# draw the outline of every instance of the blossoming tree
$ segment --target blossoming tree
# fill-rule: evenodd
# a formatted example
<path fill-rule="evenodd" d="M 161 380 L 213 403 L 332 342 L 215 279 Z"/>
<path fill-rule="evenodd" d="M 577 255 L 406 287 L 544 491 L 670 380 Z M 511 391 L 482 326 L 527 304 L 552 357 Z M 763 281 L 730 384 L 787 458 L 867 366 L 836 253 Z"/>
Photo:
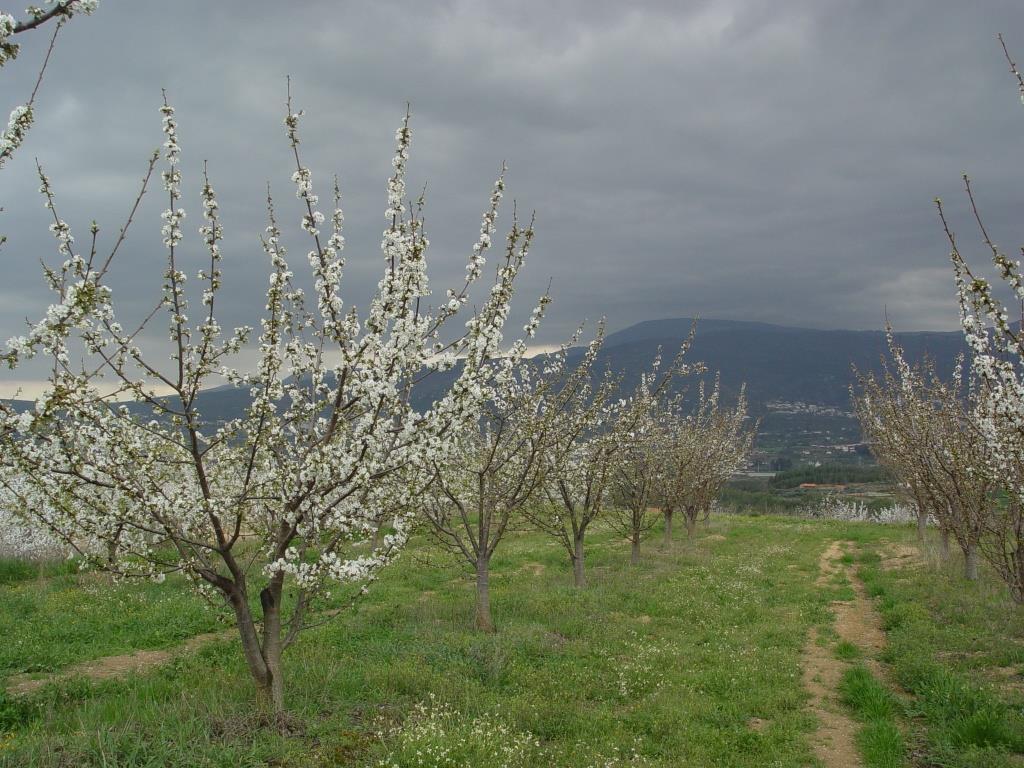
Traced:
<path fill-rule="evenodd" d="M 931 514 L 955 537 L 963 552 L 965 577 L 972 580 L 978 578 L 978 560 L 987 522 L 997 501 L 998 484 L 984 469 L 990 461 L 990 450 L 973 424 L 973 414 L 979 406 L 980 389 L 964 385 L 962 369 L 959 365 L 949 381 L 942 380 L 929 362 L 911 367 L 889 330 L 888 343 L 892 366 L 886 366 L 880 379 L 871 374 L 860 377 L 861 393 L 854 399 L 863 430 L 880 462 L 889 468 L 922 506 L 918 513 L 919 527 Z"/>
<path fill-rule="evenodd" d="M 123 327 L 105 278 L 132 222 L 132 216 L 102 257 L 96 224 L 84 252 L 78 252 L 70 227 L 58 215 L 54 188 L 40 169 L 42 189 L 62 263 L 44 270 L 56 299 L 44 318 L 10 343 L 4 358 L 11 368 L 36 355 L 52 360 L 50 384 L 29 412 L 0 409 L 0 429 L 8 490 L 48 502 L 30 507 L 46 527 L 84 552 L 110 553 L 94 563 L 119 575 L 158 578 L 181 572 L 201 590 L 223 600 L 235 616 L 244 655 L 261 698 L 279 712 L 285 704 L 282 653 L 305 627 L 320 620 L 315 611 L 339 584 L 358 594 L 399 553 L 409 534 L 411 502 L 430 484 L 436 463 L 447 461 L 494 395 L 495 368 L 516 279 L 533 232 L 513 224 L 489 291 L 473 312 L 467 309 L 490 250 L 505 181 L 497 180 L 462 282 L 431 311 L 421 206 L 407 203 L 405 177 L 411 137 L 408 115 L 398 131 L 382 241 L 383 274 L 364 313 L 342 301 L 343 218 L 337 181 L 332 212 L 325 215 L 300 152 L 299 120 L 289 101 L 286 125 L 301 230 L 313 289 L 311 297 L 296 285 L 273 200 L 267 195 L 268 224 L 261 241 L 270 269 L 255 366 L 239 368 L 238 353 L 252 347 L 249 327 L 225 331 L 216 320 L 222 286 L 220 208 L 211 181 L 204 175 L 201 190 L 203 265 L 193 297 L 181 253 L 185 233 L 178 128 L 173 108 L 164 101 L 163 241 L 166 251 L 163 290 L 150 317 L 167 317 L 167 352 L 141 348 L 142 327 Z M 203 410 L 201 392 L 224 379 L 249 392 L 244 415 L 221 422 Z M 427 410 L 415 410 L 409 398 L 414 383 L 435 370 L 451 369 L 459 359 L 462 370 Z M 371 549 L 384 509 L 395 514 Z M 144 193 L 159 157 L 154 154 L 139 197 Z M 458 317 L 465 327 L 448 331 Z"/>
<path fill-rule="evenodd" d="M 972 354 L 971 369 L 980 393 L 972 415 L 973 425 L 988 447 L 988 461 L 975 469 L 998 483 L 1005 492 L 1005 500 L 994 508 L 986 521 L 986 534 L 982 542 L 982 553 L 1007 584 L 1014 601 L 1024 604 L 1024 335 L 1021 324 L 1010 322 L 1011 313 L 993 285 L 972 270 L 948 221 L 941 201 L 937 199 L 936 204 L 950 247 L 960 306 L 961 325 Z M 969 178 L 965 174 L 963 179 L 971 213 L 1005 290 L 1014 301 L 1024 302 L 1024 279 L 1019 261 L 1008 256 L 992 239 L 980 213 Z M 1000 35 L 999 40 L 1022 101 L 1024 97 L 1024 79 Z"/>
<path fill-rule="evenodd" d="M 49 3 L 47 8 L 31 6 L 27 11 L 29 17 L 19 22 L 12 14 L 0 12 L 0 68 L 17 57 L 20 51 L 20 44 L 13 39 L 17 35 L 41 28 L 49 22 L 54 22 L 54 30 L 34 88 L 25 104 L 16 106 L 10 113 L 7 127 L 0 134 L 0 169 L 22 144 L 34 120 L 34 108 L 35 100 L 62 24 L 76 14 L 92 14 L 98 5 L 98 0 L 62 0 Z"/>
<path fill-rule="evenodd" d="M 568 366 L 566 353 L 579 335 L 556 352 L 534 361 L 521 358 L 526 349 L 520 345 L 495 365 L 495 385 L 478 428 L 466 431 L 460 438 L 461 450 L 435 462 L 434 483 L 423 512 L 436 541 L 474 568 L 476 580 L 476 627 L 484 632 L 494 632 L 489 590 L 491 558 L 513 522 L 529 505 L 538 503 L 537 495 L 547 470 L 546 458 L 566 415 L 586 407 L 590 399 L 591 369 L 604 337 L 599 333 L 576 366 Z M 531 332 L 546 301 L 542 302 L 526 331 Z"/>
<path fill-rule="evenodd" d="M 585 538 L 590 527 L 605 511 L 614 492 L 623 452 L 648 412 L 644 391 L 658 398 L 668 391 L 675 378 L 691 371 L 682 361 L 692 342 L 692 332 L 684 343 L 674 364 L 658 375 L 660 363 L 644 378 L 630 397 L 613 402 L 613 395 L 621 387 L 621 375 L 607 370 L 589 397 L 580 399 L 559 414 L 544 458 L 545 470 L 537 501 L 526 508 L 526 516 L 535 527 L 551 536 L 565 548 L 573 568 L 575 587 L 585 587 Z"/>
<path fill-rule="evenodd" d="M 70 546 L 44 525 L 40 523 L 31 516 L 25 515 L 21 506 L 22 499 L 17 495 L 9 493 L 0 483 L 0 558 L 11 558 L 19 560 L 41 562 L 66 556 L 71 550 Z"/>
<path fill-rule="evenodd" d="M 660 352 L 655 358 L 649 371 L 642 374 L 631 396 L 617 405 L 615 434 L 619 447 L 609 488 L 615 504 L 607 520 L 612 528 L 631 542 L 631 564 L 638 564 L 640 559 L 640 544 L 654 526 L 657 519 L 650 505 L 655 501 L 666 470 L 663 460 L 672 420 L 679 406 L 680 396 L 673 393 L 672 386 L 681 376 L 704 371 L 703 364 L 687 365 L 683 360 L 692 343 L 695 327 L 669 366 L 663 372 Z"/>
<path fill-rule="evenodd" d="M 619 443 L 614 427 L 615 408 L 607 401 L 617 387 L 620 378 L 607 371 L 597 387 L 555 416 L 556 423 L 551 430 L 550 439 L 542 459 L 544 463 L 543 474 L 537 498 L 524 508 L 524 514 L 533 526 L 552 537 L 565 548 L 573 568 L 574 585 L 578 587 L 585 587 L 585 537 L 589 527 L 600 516 L 611 479 Z"/>
<path fill-rule="evenodd" d="M 735 406 L 731 408 L 721 405 L 720 379 L 716 378 L 709 394 L 701 383 L 696 401 L 690 409 L 684 407 L 669 415 L 662 459 L 664 471 L 657 495 L 661 502 L 665 522 L 664 539 L 665 547 L 670 546 L 674 511 L 683 512 L 689 541 L 694 539 L 697 522 L 701 515 L 709 514 L 711 506 L 732 474 L 740 467 L 751 449 L 756 431 L 756 425 L 748 425 L 745 392 L 741 390 Z"/>

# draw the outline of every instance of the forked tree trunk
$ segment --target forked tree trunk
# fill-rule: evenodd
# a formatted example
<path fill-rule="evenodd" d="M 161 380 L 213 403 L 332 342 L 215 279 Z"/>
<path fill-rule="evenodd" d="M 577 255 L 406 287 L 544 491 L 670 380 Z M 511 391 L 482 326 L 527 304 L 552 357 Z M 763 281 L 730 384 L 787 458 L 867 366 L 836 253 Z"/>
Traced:
<path fill-rule="evenodd" d="M 245 595 L 238 589 L 227 596 L 235 614 L 244 655 L 249 669 L 257 688 L 257 697 L 262 705 L 272 709 L 276 713 L 283 711 L 283 679 L 280 666 L 280 621 L 279 606 L 270 612 L 277 612 L 277 620 L 274 624 L 278 631 L 278 642 L 271 647 L 277 650 L 272 663 L 278 674 L 273 675 L 258 634 L 255 623 Z"/>
<path fill-rule="evenodd" d="M 964 549 L 964 576 L 966 580 L 975 581 L 978 579 L 978 553 L 976 543 L 972 542 Z"/>
<path fill-rule="evenodd" d="M 668 549 L 671 545 L 672 535 L 672 530 L 673 510 L 667 507 L 664 511 L 665 524 L 664 531 L 664 548 Z"/>
<path fill-rule="evenodd" d="M 584 534 L 580 532 L 574 535 L 574 546 L 572 560 L 573 564 L 574 584 L 577 588 L 582 588 L 586 586 L 586 582 L 584 564 Z"/>
<path fill-rule="evenodd" d="M 489 557 L 480 554 L 476 562 L 476 604 L 475 623 L 478 630 L 489 633 L 494 633 L 495 627 L 491 614 L 489 594 Z"/>

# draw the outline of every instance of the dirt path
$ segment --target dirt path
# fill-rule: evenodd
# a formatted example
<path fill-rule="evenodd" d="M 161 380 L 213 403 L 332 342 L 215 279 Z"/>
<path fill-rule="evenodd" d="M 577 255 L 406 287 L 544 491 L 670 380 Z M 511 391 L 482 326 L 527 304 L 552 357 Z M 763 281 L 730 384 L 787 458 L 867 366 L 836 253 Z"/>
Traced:
<path fill-rule="evenodd" d="M 201 634 L 188 639 L 180 645 L 165 649 L 136 651 L 128 654 L 104 657 L 76 664 L 54 673 L 41 677 L 25 674 L 10 676 L 5 683 L 8 695 L 17 696 L 29 694 L 52 682 L 58 682 L 74 678 L 85 678 L 95 681 L 124 677 L 131 674 L 144 672 L 169 662 L 176 657 L 196 650 L 214 641 L 232 638 L 237 634 L 234 629 L 213 633 Z"/>
<path fill-rule="evenodd" d="M 838 688 L 847 664 L 836 657 L 832 643 L 819 643 L 819 629 L 812 627 L 803 654 L 803 683 L 811 698 L 810 706 L 820 725 L 811 737 L 815 755 L 827 768 L 860 768 L 863 764 L 855 744 L 855 738 L 860 726 L 846 711 L 839 699 Z M 841 541 L 834 541 L 822 554 L 819 560 L 819 575 L 815 584 L 824 587 L 838 574 L 845 574 L 855 593 L 853 601 L 834 601 L 832 605 L 835 616 L 834 628 L 839 640 L 854 643 L 864 655 L 866 664 L 876 673 L 879 669 L 878 654 L 884 646 L 885 640 L 879 617 L 859 580 L 850 568 L 842 564 L 843 548 Z"/>
<path fill-rule="evenodd" d="M 98 658 L 73 665 L 48 675 L 38 676 L 29 673 L 10 676 L 6 682 L 7 695 L 16 696 L 29 694 L 52 682 L 58 682 L 74 678 L 85 678 L 92 681 L 98 681 L 125 677 L 131 674 L 143 673 L 168 663 L 176 657 L 192 652 L 215 641 L 237 638 L 239 633 L 235 627 L 217 632 L 196 635 L 173 647 L 164 649 L 135 651 L 131 653 Z M 343 612 L 344 608 L 335 608 L 318 613 L 313 617 L 322 620 L 333 618 Z"/>

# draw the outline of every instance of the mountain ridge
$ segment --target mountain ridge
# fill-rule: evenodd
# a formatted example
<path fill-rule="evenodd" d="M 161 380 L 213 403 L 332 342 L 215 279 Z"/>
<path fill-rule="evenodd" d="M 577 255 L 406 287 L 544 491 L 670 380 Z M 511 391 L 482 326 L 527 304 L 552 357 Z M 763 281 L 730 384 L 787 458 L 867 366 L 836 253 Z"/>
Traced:
<path fill-rule="evenodd" d="M 797 455 L 821 442 L 850 445 L 860 441 L 859 430 L 851 414 L 849 388 L 855 381 L 854 371 L 879 372 L 887 349 L 884 330 L 809 329 L 759 322 L 698 318 L 693 344 L 686 358 L 691 363 L 702 362 L 707 368 L 706 378 L 719 374 L 724 398 L 732 401 L 745 385 L 751 414 L 762 418 L 763 440 L 758 442 L 771 453 Z M 607 335 L 594 371 L 609 369 L 622 373 L 622 391 L 630 392 L 660 350 L 665 357 L 672 354 L 689 334 L 693 321 L 688 317 L 647 320 Z M 914 331 L 894 333 L 911 363 L 930 356 L 940 376 L 949 376 L 957 356 L 968 351 L 960 331 Z M 241 416 L 249 401 L 248 389 L 226 385 L 202 391 L 197 405 L 208 420 L 217 421 Z M 414 391 L 413 406 L 422 411 L 446 390 L 458 370 L 429 375 Z M 32 407 L 32 401 L 10 401 L 20 410 Z M 569 350 L 573 359 L 583 354 L 582 347 Z M 693 387 L 694 380 L 687 376 L 680 388 Z M 132 403 L 133 410 L 146 407 Z"/>

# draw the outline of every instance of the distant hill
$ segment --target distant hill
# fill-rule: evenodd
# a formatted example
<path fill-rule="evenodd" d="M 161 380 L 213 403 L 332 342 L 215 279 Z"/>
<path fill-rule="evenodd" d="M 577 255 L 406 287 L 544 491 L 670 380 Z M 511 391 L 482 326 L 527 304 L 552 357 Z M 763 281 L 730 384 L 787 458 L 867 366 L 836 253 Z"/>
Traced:
<path fill-rule="evenodd" d="M 818 330 L 742 321 L 699 319 L 695 340 L 687 360 L 704 362 L 710 374 L 719 371 L 726 399 L 732 399 L 745 382 L 752 413 L 764 417 L 760 445 L 767 455 L 789 456 L 798 461 L 829 460 L 842 452 L 820 446 L 850 444 L 860 440 L 856 424 L 846 414 L 850 409 L 849 386 L 853 380 L 853 366 L 862 371 L 878 371 L 887 348 L 883 331 Z M 630 391 L 661 347 L 666 357 L 672 355 L 689 332 L 692 322 L 689 317 L 646 321 L 608 335 L 596 369 L 609 368 L 623 373 L 623 390 Z M 930 356 L 942 376 L 950 375 L 957 355 L 967 351 L 961 332 L 916 332 L 896 334 L 911 362 Z M 241 416 L 248 402 L 248 390 L 225 386 L 204 391 L 198 405 L 206 418 L 216 421 Z M 422 410 L 445 391 L 458 371 L 429 375 L 414 391 L 414 405 Z M 32 407 L 30 402 L 17 402 L 19 408 Z M 571 355 L 580 356 L 583 350 L 572 350 Z"/>
<path fill-rule="evenodd" d="M 711 319 L 700 320 L 688 360 L 704 362 L 710 374 L 720 372 L 724 397 L 731 400 L 745 382 L 751 414 L 761 419 L 752 466 L 758 469 L 782 469 L 790 466 L 837 462 L 871 462 L 871 457 L 862 442 L 859 425 L 851 412 L 849 386 L 854 380 L 854 367 L 861 372 L 881 371 L 883 356 L 888 355 L 883 331 L 818 330 L 751 322 Z M 692 328 L 690 317 L 643 322 L 607 336 L 600 363 L 624 373 L 623 388 L 632 387 L 660 348 L 666 356 L 673 353 Z M 951 374 L 957 356 L 967 351 L 961 332 L 916 332 L 895 334 L 911 363 L 929 356 L 942 376 Z"/>
<path fill-rule="evenodd" d="M 723 388 L 734 393 L 745 381 L 751 402 L 758 406 L 773 401 L 797 402 L 848 409 L 853 366 L 862 371 L 878 371 L 887 349 L 884 331 L 819 330 L 731 320 L 698 320 L 695 340 L 687 359 L 703 362 L 710 371 L 721 371 Z M 609 335 L 601 357 L 614 369 L 639 374 L 651 360 L 659 346 L 669 355 L 690 332 L 691 318 L 646 321 Z M 967 351 L 961 332 L 914 332 L 895 334 L 912 362 L 931 357 L 942 375 L 950 375 L 957 355 Z"/>

